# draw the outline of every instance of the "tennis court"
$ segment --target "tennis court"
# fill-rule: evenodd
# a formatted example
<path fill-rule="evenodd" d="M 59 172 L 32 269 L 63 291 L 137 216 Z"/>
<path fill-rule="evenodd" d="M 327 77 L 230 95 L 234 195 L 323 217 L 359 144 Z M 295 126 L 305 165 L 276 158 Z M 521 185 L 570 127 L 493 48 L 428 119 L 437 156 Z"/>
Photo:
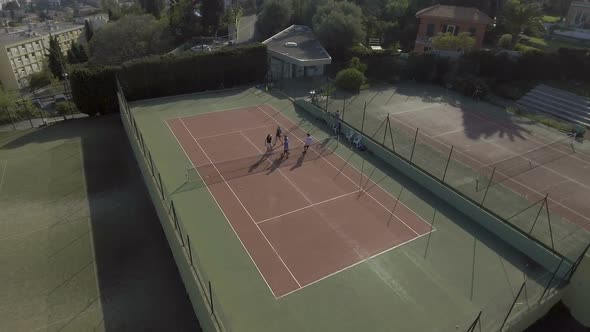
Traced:
<path fill-rule="evenodd" d="M 359 151 L 342 138 L 339 142 L 324 124 L 283 96 L 252 87 L 137 101 L 127 105 L 121 100 L 123 121 L 168 239 L 187 290 L 201 323 L 219 326 L 222 331 L 455 331 L 467 331 L 480 312 L 482 331 L 497 329 L 506 318 L 508 325 L 518 322 L 521 315 L 546 304 L 545 300 L 559 295 L 563 280 L 499 236 L 481 226 L 452 206 L 430 194 L 414 180 L 394 170 L 387 161 L 368 151 Z M 276 144 L 272 154 L 264 154 L 264 138 L 280 125 L 290 138 L 290 156 L 282 156 L 282 144 Z M 303 154 L 302 140 L 309 132 L 315 140 L 307 153 Z"/>
<path fill-rule="evenodd" d="M 590 208 L 586 202 L 590 189 L 590 179 L 587 170 L 590 165 L 589 143 L 575 142 L 572 137 L 539 125 L 525 118 L 514 116 L 491 104 L 475 101 L 440 87 L 413 83 L 401 83 L 394 86 L 383 86 L 362 91 L 358 94 L 334 93 L 326 106 L 330 112 L 341 111 L 346 122 L 387 146 L 435 177 L 444 181 L 474 200 L 555 250 L 572 259 L 578 256 L 590 239 Z"/>
<path fill-rule="evenodd" d="M 409 242 L 430 232 L 431 226 L 410 209 L 365 176 L 339 156 L 329 152 L 330 146 L 339 142 L 335 138 L 313 144 L 305 154 L 302 148 L 306 132 L 267 104 L 255 106 L 172 119 L 167 121 L 170 128 L 209 189 L 275 297 L 281 297 L 321 280 L 370 258 Z M 283 127 L 292 142 L 289 155 L 282 154 L 282 143 L 278 142 L 270 153 L 265 153 L 262 143 L 267 134 L 273 133 L 277 126 Z M 290 158 L 298 160 L 293 164 L 286 161 Z M 242 170 L 240 176 L 236 175 L 236 170 Z"/>

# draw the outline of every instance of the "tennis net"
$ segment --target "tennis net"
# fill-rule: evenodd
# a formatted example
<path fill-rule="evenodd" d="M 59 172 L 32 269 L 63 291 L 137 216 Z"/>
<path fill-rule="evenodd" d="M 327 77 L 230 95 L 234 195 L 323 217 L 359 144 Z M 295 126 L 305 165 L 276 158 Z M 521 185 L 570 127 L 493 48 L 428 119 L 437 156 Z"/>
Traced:
<path fill-rule="evenodd" d="M 296 168 L 301 166 L 305 163 L 316 160 L 333 153 L 338 143 L 338 137 L 330 137 L 313 143 L 309 147 L 308 151 L 304 154 L 304 146 L 301 145 L 290 148 L 288 154 L 284 154 L 282 145 L 277 145 L 270 153 L 263 153 L 246 157 L 200 165 L 187 169 L 187 177 L 186 182 L 192 185 L 191 187 L 209 186 L 218 183 L 246 176 L 262 173 L 270 174 L 276 170 L 288 167 Z"/>

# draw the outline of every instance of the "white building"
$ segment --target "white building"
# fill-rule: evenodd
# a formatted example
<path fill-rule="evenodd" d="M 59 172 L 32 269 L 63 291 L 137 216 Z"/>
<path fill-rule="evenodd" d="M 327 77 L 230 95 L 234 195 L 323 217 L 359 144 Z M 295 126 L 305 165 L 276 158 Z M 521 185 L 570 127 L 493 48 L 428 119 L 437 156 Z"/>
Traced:
<path fill-rule="evenodd" d="M 324 66 L 331 63 L 331 57 L 316 38 L 310 27 L 298 25 L 293 25 L 262 42 L 268 46 L 269 62 L 269 72 L 273 81 L 287 78 L 311 76 L 321 76 L 324 72 Z"/>

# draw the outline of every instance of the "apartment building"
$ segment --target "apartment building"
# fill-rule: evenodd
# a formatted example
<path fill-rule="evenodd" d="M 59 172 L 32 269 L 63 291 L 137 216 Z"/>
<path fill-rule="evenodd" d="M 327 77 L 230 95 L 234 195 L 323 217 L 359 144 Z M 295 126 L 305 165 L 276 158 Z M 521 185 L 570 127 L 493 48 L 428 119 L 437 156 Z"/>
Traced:
<path fill-rule="evenodd" d="M 16 90 L 24 88 L 28 85 L 28 78 L 31 74 L 41 71 L 43 67 L 43 62 L 47 59 L 46 54 L 48 53 L 50 36 L 56 36 L 60 44 L 61 50 L 65 56 L 71 45 L 72 41 L 77 41 L 79 36 L 83 31 L 84 25 L 67 23 L 43 22 L 45 23 L 30 23 L 28 26 L 20 28 L 6 28 L 0 34 L 0 80 L 4 88 L 10 90 Z"/>

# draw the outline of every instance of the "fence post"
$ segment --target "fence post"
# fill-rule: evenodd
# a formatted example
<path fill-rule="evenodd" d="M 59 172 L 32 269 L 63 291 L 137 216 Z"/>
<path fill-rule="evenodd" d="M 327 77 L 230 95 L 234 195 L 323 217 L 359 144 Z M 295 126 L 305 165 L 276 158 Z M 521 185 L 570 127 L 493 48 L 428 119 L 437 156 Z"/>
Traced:
<path fill-rule="evenodd" d="M 484 194 L 484 196 L 481 203 L 480 202 L 480 206 L 483 206 L 489 190 L 491 183 L 492 180 L 494 175 L 495 175 L 496 169 L 495 167 L 494 167 L 491 175 L 487 185 L 486 190 Z"/>
<path fill-rule="evenodd" d="M 506 316 L 500 328 L 499 327 L 499 331 L 502 331 L 513 309 L 524 288 L 526 284 L 524 281 L 517 295 L 514 299 Z"/>
<path fill-rule="evenodd" d="M 209 298 L 210 304 L 211 313 L 214 315 L 215 314 L 214 311 L 213 301 L 212 290 L 212 286 L 210 281 L 208 281 Z"/>
<path fill-rule="evenodd" d="M 482 313 L 482 311 L 480 311 L 476 318 L 473 322 L 468 328 L 466 332 L 471 332 L 475 331 L 475 327 L 476 327 L 479 322 L 480 324 L 480 320 Z"/>
<path fill-rule="evenodd" d="M 343 108 L 341 118 L 342 116 L 342 121 L 344 121 L 344 115 L 346 107 L 346 97 L 343 97 Z"/>
<path fill-rule="evenodd" d="M 416 128 L 416 129 L 413 145 L 410 158 L 410 162 L 412 162 L 415 148 L 418 134 L 419 132 L 419 128 Z"/>
<path fill-rule="evenodd" d="M 365 101 L 363 112 L 361 127 L 361 134 L 365 133 L 364 132 L 364 127 L 366 112 L 367 103 Z"/>
<path fill-rule="evenodd" d="M 5 110 L 7 113 L 10 121 L 14 130 L 16 130 L 16 127 L 13 119 L 8 108 L 5 108 Z"/>
<path fill-rule="evenodd" d="M 326 99 L 326 107 L 325 109 L 327 113 L 328 111 L 329 98 L 330 84 L 328 79 L 327 77 L 327 82 Z"/>
<path fill-rule="evenodd" d="M 447 172 L 450 162 L 451 158 L 454 148 L 454 146 L 451 146 L 451 149 L 448 158 L 445 168 L 444 173 L 442 178 L 442 182 L 444 182 L 446 177 Z"/>
<path fill-rule="evenodd" d="M 538 304 L 540 304 L 554 279 L 559 270 L 559 269 L 564 261 L 565 258 L 563 256 L 557 267 L 553 273 L 542 294 L 538 302 Z"/>
<path fill-rule="evenodd" d="M 554 240 L 552 230 L 550 212 L 548 206 L 548 193 L 545 199 L 545 204 L 548 221 L 548 225 L 550 236 L 552 249 L 554 249 Z"/>
<path fill-rule="evenodd" d="M 393 136 L 390 117 L 389 113 L 388 112 L 387 119 L 387 124 L 389 128 L 390 139 L 392 144 L 392 149 L 395 153 L 395 146 Z"/>
<path fill-rule="evenodd" d="M 590 241 L 589 243 L 578 258 L 574 263 L 569 273 L 568 280 L 569 281 L 570 281 L 578 267 L 581 262 L 589 249 L 590 249 Z"/>
<path fill-rule="evenodd" d="M 543 202 L 538 212 L 531 228 L 528 234 L 531 235 L 532 232 L 537 222 L 541 212 L 542 211 L 544 206 L 546 202 L 546 199 L 548 195 L 547 193 L 545 197 L 543 200 Z"/>
<path fill-rule="evenodd" d="M 187 244 L 189 256 L 191 266 L 193 266 L 192 249 L 191 251 L 190 238 L 188 234 L 187 235 Z"/>
<path fill-rule="evenodd" d="M 162 198 L 165 204 L 165 197 L 164 192 L 163 185 L 161 177 L 161 175 L 158 171 L 158 175 L 160 190 L 162 197 Z"/>
<path fill-rule="evenodd" d="M 22 103 L 26 113 L 27 113 L 31 128 L 35 128 L 34 127 L 32 120 L 31 114 L 28 109 L 25 101 L 23 97 L 22 102 Z"/>

